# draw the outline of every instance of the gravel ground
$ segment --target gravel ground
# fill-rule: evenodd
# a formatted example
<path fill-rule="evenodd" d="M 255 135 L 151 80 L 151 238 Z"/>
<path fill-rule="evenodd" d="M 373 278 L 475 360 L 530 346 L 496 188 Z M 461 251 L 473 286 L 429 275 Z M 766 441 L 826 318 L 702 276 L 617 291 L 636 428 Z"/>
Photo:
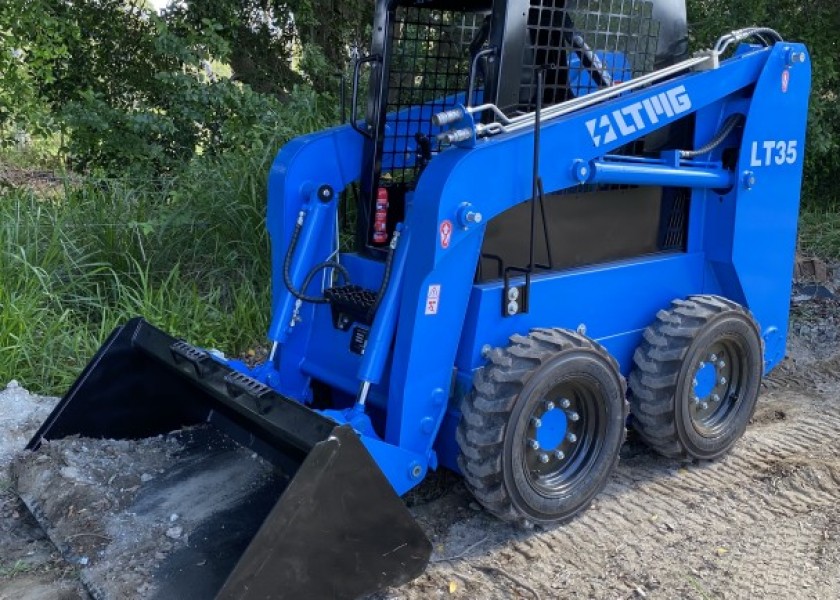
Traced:
<path fill-rule="evenodd" d="M 624 447 L 619 467 L 607 487 L 588 511 L 565 527 L 525 530 L 503 524 L 484 513 L 453 474 L 434 475 L 406 500 L 435 545 L 432 563 L 426 573 L 411 584 L 376 595 L 380 599 L 473 598 L 840 598 L 840 404 L 840 337 L 838 304 L 832 300 L 804 300 L 795 306 L 788 357 L 766 382 L 751 427 L 730 455 L 715 463 L 683 464 L 659 457 L 631 439 Z M 163 502 L 133 524 L 114 520 L 114 514 L 141 501 L 134 486 L 150 477 L 164 479 L 171 465 L 189 443 L 182 435 L 163 436 L 130 447 L 126 442 L 75 440 L 49 444 L 41 464 L 33 456 L 12 460 L 55 402 L 10 385 L 0 396 L 0 599 L 84 599 L 77 575 L 116 598 L 149 596 L 155 590 L 144 586 L 144 576 L 159 563 L 196 539 L 196 528 L 209 513 L 175 514 Z M 25 494 L 49 489 L 53 499 L 50 514 L 65 516 L 56 526 L 73 562 L 63 562 L 12 491 L 8 467 L 11 462 Z M 235 487 L 260 485 L 266 475 L 260 462 L 240 455 L 237 464 L 250 459 L 254 466 Z M 223 502 L 236 503 L 237 497 L 223 494 Z"/>
<path fill-rule="evenodd" d="M 16 453 L 22 449 L 54 406 L 56 399 L 32 395 L 12 381 L 0 395 L 0 600 L 74 600 L 88 597 L 80 584 L 74 568 L 64 560 L 13 491 L 8 467 Z"/>

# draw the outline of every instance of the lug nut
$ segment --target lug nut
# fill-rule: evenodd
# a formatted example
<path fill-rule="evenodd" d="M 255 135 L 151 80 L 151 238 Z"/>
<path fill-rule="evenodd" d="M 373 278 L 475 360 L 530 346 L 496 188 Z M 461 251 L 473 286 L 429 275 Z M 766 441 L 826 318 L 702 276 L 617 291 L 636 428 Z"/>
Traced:
<path fill-rule="evenodd" d="M 719 384 L 721 385 L 725 385 L 727 383 L 727 379 L 725 377 L 721 377 L 719 380 Z"/>
<path fill-rule="evenodd" d="M 567 436 L 567 440 L 571 443 L 575 443 L 577 441 L 577 437 L 575 434 L 571 433 L 570 432 Z"/>
<path fill-rule="evenodd" d="M 698 396 L 694 396 L 693 398 L 693 402 L 695 403 L 699 403 L 700 402 L 700 398 Z"/>
<path fill-rule="evenodd" d="M 545 453 L 541 453 L 539 457 L 540 462 L 544 464 L 549 462 L 549 455 Z"/>
<path fill-rule="evenodd" d="M 693 381 L 693 386 L 696 387 L 700 384 L 696 378 Z"/>
<path fill-rule="evenodd" d="M 554 409 L 556 407 L 555 406 L 554 402 L 549 400 L 550 401 L 546 401 L 544 406 L 546 411 L 550 411 Z"/>
<path fill-rule="evenodd" d="M 542 420 L 536 417 L 531 417 L 531 422 L 535 428 L 540 428 L 542 424 Z"/>
<path fill-rule="evenodd" d="M 560 450 L 556 450 L 554 453 L 555 458 L 559 460 L 563 460 L 565 457 L 565 456 L 564 452 Z"/>
<path fill-rule="evenodd" d="M 710 354 L 709 358 L 707 359 L 711 362 L 713 362 L 717 361 L 717 355 L 715 354 Z"/>
<path fill-rule="evenodd" d="M 540 445 L 538 441 L 534 439 L 528 440 L 528 444 L 532 450 L 538 450 L 540 449 Z"/>
<path fill-rule="evenodd" d="M 578 421 L 580 417 L 579 416 L 577 412 L 571 411 L 567 414 L 567 416 L 569 420 L 574 422 Z"/>
<path fill-rule="evenodd" d="M 708 409 L 708 403 L 706 402 L 702 402 L 700 405 L 701 410 L 705 410 L 704 411 Z"/>
<path fill-rule="evenodd" d="M 721 399 L 719 395 L 717 394 L 713 394 L 712 396 L 712 400 L 717 403 L 718 401 L 719 403 Z"/>
<path fill-rule="evenodd" d="M 717 364 L 718 367 L 720 368 L 724 368 L 726 367 L 726 363 L 722 360 L 720 360 Z"/>
<path fill-rule="evenodd" d="M 569 408 L 570 404 L 570 402 L 568 399 L 564 398 L 563 397 L 560 402 L 561 407 L 565 409 Z"/>

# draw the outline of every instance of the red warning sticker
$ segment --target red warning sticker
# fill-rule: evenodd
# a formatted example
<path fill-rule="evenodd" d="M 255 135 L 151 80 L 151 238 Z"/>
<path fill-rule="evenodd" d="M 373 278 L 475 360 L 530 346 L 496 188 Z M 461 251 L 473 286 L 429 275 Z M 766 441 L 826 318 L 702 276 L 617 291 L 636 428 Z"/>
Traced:
<path fill-rule="evenodd" d="M 781 81 L 781 88 L 783 93 L 787 93 L 788 91 L 790 80 L 790 70 L 785 68 L 782 72 Z"/>
<path fill-rule="evenodd" d="M 432 315 L 437 314 L 439 305 L 441 284 L 433 284 L 428 287 L 425 310 L 425 315 Z"/>
<path fill-rule="evenodd" d="M 451 220 L 445 220 L 441 222 L 439 229 L 440 235 L 440 244 L 442 249 L 448 249 L 450 244 L 453 227 Z"/>

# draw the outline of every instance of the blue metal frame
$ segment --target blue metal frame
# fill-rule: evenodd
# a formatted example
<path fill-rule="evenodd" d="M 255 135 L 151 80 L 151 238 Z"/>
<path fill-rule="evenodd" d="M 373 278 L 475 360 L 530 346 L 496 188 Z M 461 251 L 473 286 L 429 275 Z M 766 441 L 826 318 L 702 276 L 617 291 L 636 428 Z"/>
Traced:
<path fill-rule="evenodd" d="M 541 128 L 542 178 L 546 190 L 559 190 L 590 181 L 692 187 L 687 250 L 533 276 L 529 312 L 505 319 L 500 312 L 503 282 L 474 284 L 473 279 L 487 221 L 531 197 L 533 130 L 469 141 L 441 152 L 426 167 L 414 192 L 409 194 L 392 283 L 374 322 L 364 357 L 350 351 L 350 333 L 333 328 L 329 306 L 297 303 L 283 284 L 282 267 L 295 224 L 302 218 L 302 232 L 290 275 L 297 286 L 312 266 L 328 258 L 334 250 L 336 201 L 322 202 L 314 192 L 324 184 L 340 192 L 361 176 L 363 137 L 346 125 L 295 139 L 281 150 L 270 172 L 267 216 L 274 268 L 272 318 L 268 336 L 275 348 L 270 361 L 252 370 L 236 362 L 234 366 L 304 404 L 312 401 L 312 378 L 334 389 L 334 397 L 346 400 L 344 409 L 327 412 L 336 421 L 352 423 L 398 494 L 409 490 L 439 463 L 457 470 L 454 436 L 460 399 L 471 387 L 472 373 L 483 365 L 482 347 L 505 345 L 509 336 L 536 327 L 583 328 L 616 357 L 626 375 L 643 330 L 672 299 L 699 293 L 721 294 L 749 307 L 763 330 L 767 371 L 782 359 L 785 346 L 810 79 L 809 62 L 793 65 L 792 52 L 807 52 L 801 44 L 780 43 L 770 48 L 745 46 L 717 69 L 687 74 L 544 123 Z M 610 155 L 615 149 L 689 115 L 695 114 L 695 148 L 709 141 L 733 112 L 746 116 L 737 166 L 725 168 L 718 150 L 695 161 L 683 161 L 673 152 L 651 161 Z M 349 253 L 340 258 L 356 284 L 377 289 L 384 270 L 380 262 Z M 374 383 L 364 410 L 353 402 L 362 379 Z M 480 223 L 462 220 L 465 203 L 484 216 Z M 441 243 L 440 227 L 445 221 L 456 224 L 447 243 Z M 320 294 L 320 279 L 306 292 Z"/>

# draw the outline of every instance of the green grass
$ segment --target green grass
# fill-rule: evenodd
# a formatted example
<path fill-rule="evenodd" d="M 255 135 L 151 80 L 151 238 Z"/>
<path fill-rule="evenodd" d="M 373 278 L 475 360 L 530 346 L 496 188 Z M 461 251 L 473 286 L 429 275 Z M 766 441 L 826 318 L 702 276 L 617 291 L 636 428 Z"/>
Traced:
<path fill-rule="evenodd" d="M 800 250 L 806 254 L 812 254 L 828 260 L 840 260 L 840 197 L 839 199 L 829 202 L 824 202 L 817 206 L 812 203 L 806 203 L 803 207 L 800 217 L 799 230 L 799 236 Z"/>
<path fill-rule="evenodd" d="M 12 579 L 19 575 L 31 572 L 33 570 L 33 566 L 22 560 L 18 560 L 13 563 L 7 564 L 0 564 L 0 579 Z"/>
<path fill-rule="evenodd" d="M 262 341 L 270 310 L 269 246 L 264 230 L 265 180 L 270 153 L 261 156 L 228 158 L 211 164 L 199 161 L 179 179 L 149 183 L 94 179 L 66 185 L 58 197 L 46 198 L 24 188 L 0 190 L 0 385 L 13 378 L 35 392 L 63 394 L 113 328 L 139 314 L 163 329 L 202 346 L 218 348 L 235 355 Z"/>

